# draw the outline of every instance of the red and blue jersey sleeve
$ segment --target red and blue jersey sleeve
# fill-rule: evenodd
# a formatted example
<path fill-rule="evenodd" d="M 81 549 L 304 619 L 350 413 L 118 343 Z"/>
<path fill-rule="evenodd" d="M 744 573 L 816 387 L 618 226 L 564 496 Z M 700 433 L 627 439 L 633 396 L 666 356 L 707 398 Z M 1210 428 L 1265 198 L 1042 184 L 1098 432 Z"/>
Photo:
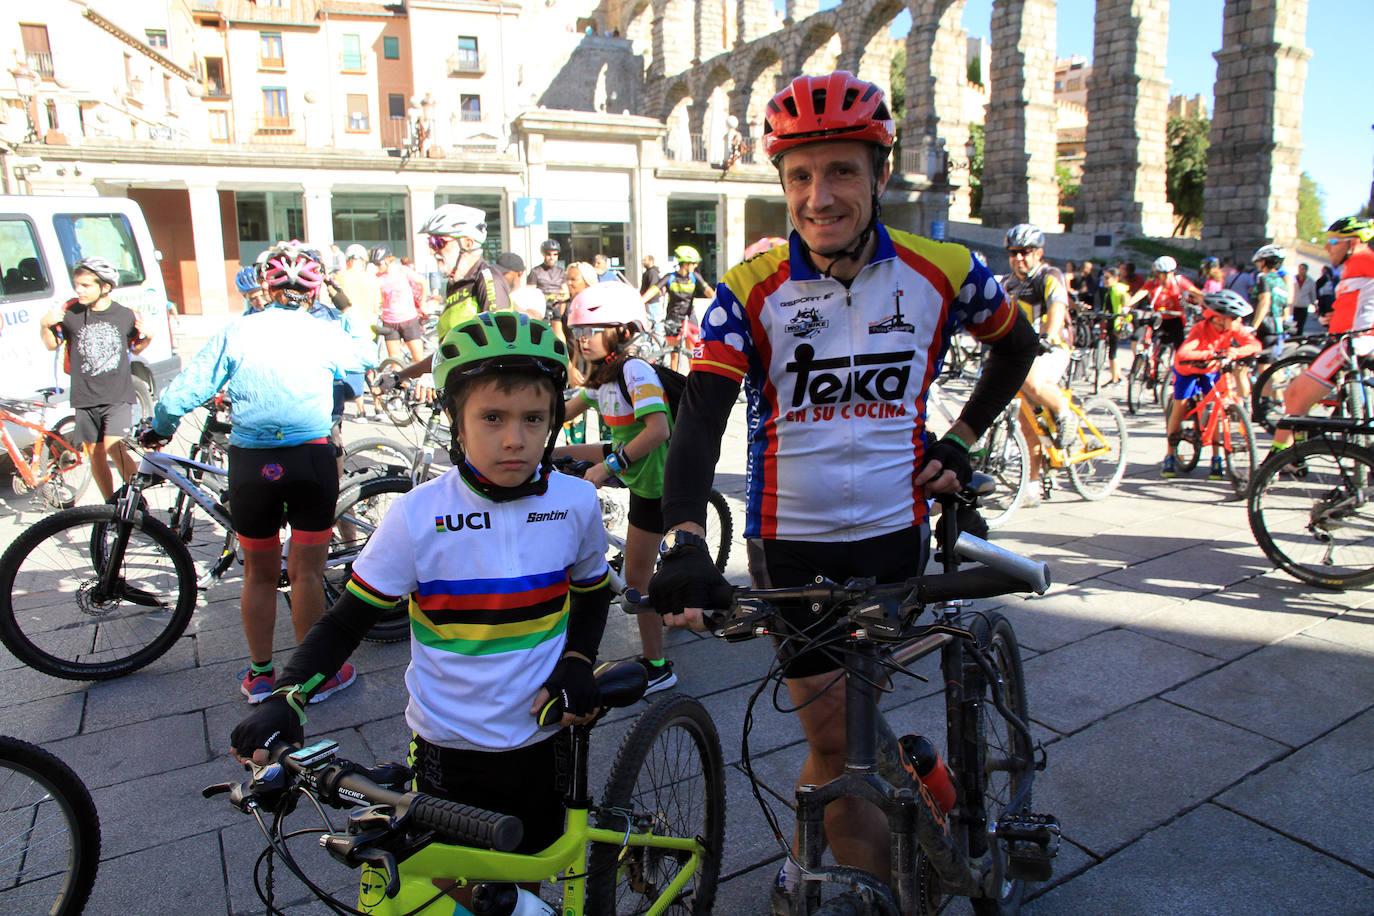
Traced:
<path fill-rule="evenodd" d="M 1015 322 L 1016 313 L 1003 288 L 989 268 L 978 259 L 969 255 L 970 266 L 951 306 L 950 315 L 959 327 L 965 328 L 977 339 L 983 342 L 996 341 L 1009 333 Z"/>
<path fill-rule="evenodd" d="M 702 353 L 692 361 L 692 370 L 718 374 L 738 383 L 744 378 L 755 353 L 751 325 L 744 308 L 730 288 L 722 282 L 717 286 L 715 298 L 704 314 L 702 324 Z"/>

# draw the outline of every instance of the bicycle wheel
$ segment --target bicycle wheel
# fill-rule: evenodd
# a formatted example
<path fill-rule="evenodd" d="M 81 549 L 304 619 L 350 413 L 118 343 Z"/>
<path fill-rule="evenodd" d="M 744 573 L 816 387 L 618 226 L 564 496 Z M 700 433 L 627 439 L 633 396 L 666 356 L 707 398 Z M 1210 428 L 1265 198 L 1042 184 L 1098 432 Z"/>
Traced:
<path fill-rule="evenodd" d="M 408 426 L 416 417 L 408 390 L 399 387 L 387 392 L 377 392 L 374 396 L 378 405 L 392 423 L 399 427 Z M 377 368 L 377 373 L 390 372 L 399 372 L 408 367 L 397 358 L 389 358 L 381 361 Z"/>
<path fill-rule="evenodd" d="M 342 595 L 352 572 L 352 563 L 398 497 L 413 489 L 408 475 L 393 475 L 368 479 L 340 494 L 324 575 L 325 607 L 331 607 Z M 405 596 L 389 609 L 383 612 L 364 638 L 373 642 L 386 643 L 397 642 L 410 636 L 409 599 Z"/>
<path fill-rule="evenodd" d="M 993 492 L 980 500 L 981 513 L 990 530 L 1005 524 L 1024 500 L 1029 488 L 1029 465 L 1026 441 L 1015 416 L 1003 416 L 995 422 L 972 452 L 974 470 L 993 476 L 998 485 Z"/>
<path fill-rule="evenodd" d="M 1160 349 L 1153 382 L 1153 394 L 1155 402 L 1167 410 L 1167 404 L 1172 398 L 1173 374 L 1171 370 L 1173 364 L 1175 348 L 1170 345 L 1164 345 Z"/>
<path fill-rule="evenodd" d="M 95 882 L 101 847 L 100 822 L 89 792 L 73 771 L 57 757 L 35 745 L 7 736 L 0 736 L 0 914 L 77 914 L 83 911 Z"/>
<path fill-rule="evenodd" d="M 196 572 L 188 550 L 172 531 L 146 511 L 138 511 L 132 524 L 119 523 L 114 505 L 76 507 L 47 517 L 20 535 L 0 558 L 0 640 L 23 663 L 50 676 L 78 680 L 101 680 L 122 676 L 153 662 L 168 650 L 184 631 L 196 604 Z M 100 587 L 101 572 L 118 536 L 128 536 L 123 558 L 113 589 L 107 594 Z"/>
<path fill-rule="evenodd" d="M 1033 779 L 1033 749 L 1025 735 L 1011 727 L 994 706 L 992 689 L 982 669 L 966 656 L 963 669 L 964 702 L 961 709 L 962 743 L 954 769 L 962 807 L 968 814 L 967 832 L 969 857 L 984 856 L 990 842 L 1001 842 L 988 833 L 989 824 L 995 826 L 1007 814 L 1030 810 L 1032 796 L 1027 783 Z M 1001 683 L 1005 705 L 1020 721 L 1029 725 L 1028 706 L 1019 646 L 1011 624 L 998 612 L 981 612 L 967 619 L 977 639 L 978 651 L 983 651 Z M 972 898 L 970 902 L 976 915 L 1001 916 L 1017 912 L 1026 890 L 1026 882 L 1001 875 L 999 898 Z M 1005 867 L 1006 849 L 997 859 Z"/>
<path fill-rule="evenodd" d="M 1225 420 L 1219 425 L 1218 434 L 1222 437 L 1223 459 L 1228 477 L 1237 496 L 1244 496 L 1248 490 L 1253 471 L 1257 463 L 1255 439 L 1249 420 L 1244 411 L 1238 404 L 1230 403 L 1226 406 Z"/>
<path fill-rule="evenodd" d="M 731 549 L 733 536 L 733 517 L 725 496 L 712 488 L 708 497 L 705 538 L 712 551 L 717 569 L 723 573 L 727 565 Z"/>
<path fill-rule="evenodd" d="M 1172 438 L 1174 452 L 1180 473 L 1191 473 L 1197 466 L 1200 458 L 1202 446 L 1201 422 L 1197 414 L 1185 415 L 1182 427 Z M 1172 405 L 1172 398 L 1168 404 Z M 1189 400 L 1189 404 L 1196 403 Z"/>
<path fill-rule="evenodd" d="M 1318 437 L 1272 455 L 1258 468 L 1249 491 L 1247 507 L 1251 528 L 1262 551 L 1276 566 L 1303 582 L 1331 589 L 1349 589 L 1374 583 L 1374 507 L 1369 504 L 1374 487 L 1374 452 L 1352 443 Z"/>
<path fill-rule="evenodd" d="M 1086 500 L 1093 501 L 1103 499 L 1116 489 L 1125 472 L 1128 435 L 1125 419 L 1118 408 L 1105 397 L 1092 397 L 1083 403 L 1079 417 L 1076 446 L 1071 447 L 1068 469 L 1071 484 L 1077 493 Z"/>
<path fill-rule="evenodd" d="M 1272 435 L 1276 429 L 1277 420 L 1285 415 L 1284 396 L 1289 383 L 1305 371 L 1317 354 L 1303 349 L 1271 363 L 1259 374 L 1252 385 L 1251 398 L 1251 417 Z M 1314 410 L 1318 415 L 1329 412 L 1329 408 L 1323 411 L 1319 404 Z"/>
<path fill-rule="evenodd" d="M 75 417 L 65 417 L 53 427 L 52 433 L 74 448 L 69 449 L 51 439 L 44 440 L 46 446 L 42 468 L 42 477 L 47 478 L 39 489 L 45 504 L 54 510 L 70 508 L 79 501 L 91 482 L 91 470 L 75 440 Z"/>
<path fill-rule="evenodd" d="M 345 477 L 358 473 L 379 474 L 408 474 L 418 452 L 413 446 L 381 437 L 368 437 L 346 445 L 343 452 L 343 468 Z"/>
<path fill-rule="evenodd" d="M 722 753 L 716 728 L 705 708 L 697 700 L 680 694 L 661 695 L 640 715 L 619 746 L 597 814 L 597 826 L 613 830 L 625 830 L 625 809 L 648 822 L 648 830 L 655 834 L 699 838 L 706 850 L 699 867 L 667 912 L 709 914 L 713 908 L 724 843 L 725 789 Z M 592 848 L 587 885 L 587 911 L 602 914 L 644 913 L 685 864 L 686 853 L 651 848 L 598 844 Z"/>
<path fill-rule="evenodd" d="M 1103 369 L 1106 364 L 1106 341 L 1098 335 L 1093 346 L 1091 377 L 1091 389 L 1094 396 L 1101 391 L 1101 377 Z"/>
<path fill-rule="evenodd" d="M 1127 403 L 1128 411 L 1133 415 L 1137 414 L 1141 406 L 1141 400 L 1149 386 L 1146 378 L 1148 370 L 1148 357 L 1144 354 L 1136 354 L 1128 374 L 1127 383 Z"/>

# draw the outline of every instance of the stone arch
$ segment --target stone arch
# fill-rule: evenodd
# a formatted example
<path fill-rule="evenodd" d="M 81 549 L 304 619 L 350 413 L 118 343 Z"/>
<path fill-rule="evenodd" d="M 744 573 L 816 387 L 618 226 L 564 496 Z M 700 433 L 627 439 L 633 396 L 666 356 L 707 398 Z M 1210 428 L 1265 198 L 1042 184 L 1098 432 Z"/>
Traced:
<path fill-rule="evenodd" d="M 888 34 L 891 23 L 903 9 L 902 0 L 876 0 L 862 17 L 856 17 L 852 27 L 845 30 L 843 37 L 844 52 L 840 62 L 841 68 L 849 70 L 860 77 L 876 84 L 890 97 L 891 91 L 891 64 L 900 42 Z"/>
<path fill-rule="evenodd" d="M 750 62 L 746 72 L 746 78 L 741 82 L 742 110 L 735 113 L 740 116 L 743 130 L 752 137 L 762 136 L 764 114 L 767 104 L 780 88 L 784 78 L 783 61 L 776 48 L 769 45 L 759 49 Z"/>
<path fill-rule="evenodd" d="M 693 100 L 689 83 L 685 77 L 671 84 L 665 93 L 662 116 L 667 128 L 664 140 L 665 151 L 669 159 L 677 161 L 688 161 L 692 158 L 691 123 Z"/>
<path fill-rule="evenodd" d="M 692 0 L 653 0 L 654 6 L 651 49 L 653 61 L 661 63 L 660 75 L 671 78 L 686 71 L 691 67 L 696 45 L 696 20 Z"/>
<path fill-rule="evenodd" d="M 701 0 L 695 6 L 696 24 L 696 35 L 695 58 L 700 61 L 710 60 L 734 45 L 735 18 L 733 6 L 726 0 Z"/>
<path fill-rule="evenodd" d="M 810 26 L 798 48 L 794 63 L 789 69 L 795 75 L 809 74 L 814 75 L 830 72 L 837 68 L 842 51 L 842 39 L 831 16 L 821 17 Z"/>
<path fill-rule="evenodd" d="M 707 162 L 719 162 L 724 160 L 724 138 L 726 130 L 726 118 L 730 115 L 732 97 L 735 91 L 735 79 L 722 63 L 710 70 L 700 86 L 696 96 L 695 112 L 697 119 L 693 130 L 702 136 Z"/>

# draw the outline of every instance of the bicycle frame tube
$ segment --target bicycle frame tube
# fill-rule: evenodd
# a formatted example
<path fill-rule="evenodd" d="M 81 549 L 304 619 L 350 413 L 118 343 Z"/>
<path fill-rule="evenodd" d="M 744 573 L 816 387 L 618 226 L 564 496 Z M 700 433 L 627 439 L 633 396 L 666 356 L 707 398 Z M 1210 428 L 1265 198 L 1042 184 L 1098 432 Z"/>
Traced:
<path fill-rule="evenodd" d="M 8 424 L 12 422 L 30 429 L 36 428 L 12 415 L 3 416 L 4 425 L 0 427 L 0 436 L 3 440 L 7 452 L 17 472 L 27 486 L 32 487 L 37 485 L 36 467 L 40 451 L 38 446 L 42 442 L 41 438 L 35 442 L 34 457 L 34 466 L 30 466 L 29 460 L 25 458 L 9 432 Z"/>
<path fill-rule="evenodd" d="M 220 526 L 232 532 L 233 527 L 226 510 L 194 482 L 180 472 L 179 467 L 195 468 L 209 474 L 227 476 L 228 470 L 187 458 L 150 450 L 142 455 L 137 473 L 145 478 L 166 480 L 190 498 Z"/>

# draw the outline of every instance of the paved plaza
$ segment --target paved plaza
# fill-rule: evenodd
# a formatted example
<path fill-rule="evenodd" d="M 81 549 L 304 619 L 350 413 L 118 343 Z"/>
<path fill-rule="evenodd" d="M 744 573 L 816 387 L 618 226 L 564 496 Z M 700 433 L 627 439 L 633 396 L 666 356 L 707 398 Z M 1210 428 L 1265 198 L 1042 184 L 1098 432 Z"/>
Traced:
<path fill-rule="evenodd" d="M 1066 836 L 1054 878 L 1026 908 L 1029 913 L 1374 913 L 1374 592 L 1320 593 L 1270 569 L 1225 483 L 1157 479 L 1163 423 L 1153 416 L 1131 420 L 1130 469 L 1119 493 L 1102 502 L 1086 503 L 1064 488 L 1041 508 L 1020 511 L 996 542 L 1050 562 L 1056 584 L 1045 597 L 1001 601 L 1021 640 L 1034 731 L 1047 748 L 1049 767 L 1036 781 L 1035 809 L 1058 815 Z M 247 663 L 237 608 L 238 580 L 210 589 L 183 639 L 160 661 L 125 679 L 94 685 L 52 679 L 26 669 L 0 649 L 0 730 L 43 744 L 69 762 L 90 786 L 103 823 L 104 858 L 89 913 L 101 914 L 262 913 L 252 887 L 252 865 L 263 845 L 256 825 L 222 800 L 202 800 L 201 787 L 242 775 L 227 756 L 228 730 L 246 712 L 235 674 Z M 767 913 L 767 889 L 780 857 L 739 767 L 742 713 L 769 651 L 762 641 L 734 646 L 679 632 L 669 639 L 682 691 L 699 697 L 716 719 L 728 765 L 727 843 L 718 914 Z M 363 761 L 403 758 L 406 645 L 363 645 L 354 657 L 361 673 L 356 686 L 311 710 L 310 733 L 337 738 L 346 756 Z M 786 797 L 804 751 L 795 718 L 775 712 L 761 703 L 751 743 L 758 774 Z M 899 684 L 884 706 L 895 730 L 940 735 L 939 677 Z M 735 498 L 736 526 L 742 525 L 743 410 L 732 421 L 716 486 Z M 599 785 L 634 709 L 607 718 L 594 735 L 593 787 Z M 279 866 L 276 901 L 292 913 L 326 912 Z M 614 616 L 603 644 L 603 658 L 633 655 L 638 645 L 631 619 Z M 0 544 L 40 515 L 12 498 L 0 517 Z M 317 857 L 316 879 L 346 896 L 357 875 Z M 283 601 L 277 643 L 283 652 L 293 644 Z M 729 573 L 743 578 L 743 545 L 734 545 Z M 349 426 L 349 438 L 378 435 L 378 427 Z"/>

